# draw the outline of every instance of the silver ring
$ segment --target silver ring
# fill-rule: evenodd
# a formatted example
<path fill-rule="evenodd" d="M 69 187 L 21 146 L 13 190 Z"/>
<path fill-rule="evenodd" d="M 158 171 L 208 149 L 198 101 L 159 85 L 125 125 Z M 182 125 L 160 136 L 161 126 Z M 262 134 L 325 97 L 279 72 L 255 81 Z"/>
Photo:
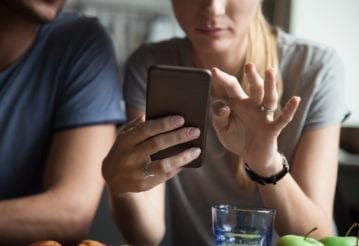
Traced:
<path fill-rule="evenodd" d="M 269 108 L 264 105 L 261 105 L 260 109 L 261 111 L 266 113 L 267 114 L 274 113 L 276 110 L 276 108 L 272 109 Z"/>
<path fill-rule="evenodd" d="M 143 174 L 144 178 L 145 178 L 151 177 L 156 176 L 150 172 L 149 166 L 151 163 L 151 161 L 149 160 L 147 160 L 144 166 Z"/>

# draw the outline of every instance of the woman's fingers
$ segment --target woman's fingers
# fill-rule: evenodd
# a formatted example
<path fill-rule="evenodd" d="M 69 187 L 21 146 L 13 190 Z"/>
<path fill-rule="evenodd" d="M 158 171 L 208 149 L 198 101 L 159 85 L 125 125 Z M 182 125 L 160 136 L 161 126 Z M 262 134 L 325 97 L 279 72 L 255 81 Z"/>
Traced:
<path fill-rule="evenodd" d="M 278 100 L 278 94 L 276 86 L 275 71 L 272 69 L 267 69 L 265 72 L 265 79 L 264 82 L 253 64 L 245 64 L 245 73 L 247 77 L 249 84 L 249 95 L 247 95 L 235 77 L 228 74 L 216 68 L 212 68 L 212 95 L 217 98 L 224 100 L 233 99 L 237 99 L 241 100 L 245 99 L 249 97 L 254 103 L 264 107 L 268 111 L 272 111 L 277 108 Z"/>
<path fill-rule="evenodd" d="M 276 86 L 275 73 L 273 69 L 269 69 L 265 71 L 264 93 L 264 95 L 263 100 L 261 105 L 267 109 L 274 111 L 277 107 L 278 101 L 278 94 Z"/>
<path fill-rule="evenodd" d="M 231 112 L 231 111 L 230 107 L 226 105 L 223 101 L 217 100 L 212 105 L 212 109 L 213 115 L 212 119 L 214 128 L 218 131 L 220 131 L 227 128 L 229 123 L 228 118 Z"/>
<path fill-rule="evenodd" d="M 273 128 L 278 132 L 280 132 L 292 119 L 300 103 L 300 97 L 293 96 L 286 104 L 282 111 L 281 112 L 278 116 L 273 122 Z"/>
<path fill-rule="evenodd" d="M 278 99 L 278 95 L 276 86 L 275 71 L 272 69 L 267 69 L 265 72 L 265 77 L 264 81 L 257 71 L 253 64 L 248 64 L 245 66 L 245 70 L 249 83 L 249 95 L 252 101 L 259 105 L 261 105 L 265 110 L 269 112 L 274 111 L 277 107 Z"/>
<path fill-rule="evenodd" d="M 259 74 L 258 73 L 254 65 L 252 64 L 246 64 L 245 67 L 245 75 L 246 75 L 249 82 L 249 95 L 252 100 L 257 104 L 259 104 L 262 102 L 264 93 L 263 84 L 263 80 Z"/>
<path fill-rule="evenodd" d="M 235 98 L 244 99 L 248 97 L 240 85 L 236 77 L 230 75 L 222 71 L 217 68 L 213 68 L 211 69 L 212 75 L 212 96 L 223 100 L 227 100 L 233 98 Z"/>

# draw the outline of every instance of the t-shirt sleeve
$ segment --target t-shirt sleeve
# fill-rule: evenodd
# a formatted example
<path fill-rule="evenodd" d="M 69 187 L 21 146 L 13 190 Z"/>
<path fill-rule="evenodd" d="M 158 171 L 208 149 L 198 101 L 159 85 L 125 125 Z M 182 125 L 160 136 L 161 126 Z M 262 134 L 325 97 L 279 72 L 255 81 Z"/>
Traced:
<path fill-rule="evenodd" d="M 61 71 L 66 74 L 60 88 L 56 106 L 54 129 L 56 130 L 65 128 L 97 124 L 111 123 L 120 124 L 125 121 L 124 111 L 121 105 L 122 95 L 119 79 L 118 67 L 116 61 L 114 48 L 111 40 L 102 26 L 93 18 L 89 18 L 72 24 L 71 28 L 61 35 L 71 35 L 71 40 L 66 46 L 63 56 L 67 57 L 66 71 Z"/>
<path fill-rule="evenodd" d="M 320 62 L 315 65 L 319 66 L 313 98 L 313 102 L 309 109 L 308 116 L 305 127 L 307 129 L 311 129 L 326 126 L 343 122 L 349 115 L 350 111 L 345 101 L 345 74 L 343 62 L 334 50 L 330 49 L 325 53 Z"/>
<path fill-rule="evenodd" d="M 147 52 L 145 47 L 141 46 L 130 56 L 126 63 L 123 87 L 124 93 L 124 100 L 126 105 L 130 105 L 139 109 L 145 110 L 146 100 L 147 76 L 147 69 L 155 62 L 151 62 L 151 56 L 150 52 Z"/>

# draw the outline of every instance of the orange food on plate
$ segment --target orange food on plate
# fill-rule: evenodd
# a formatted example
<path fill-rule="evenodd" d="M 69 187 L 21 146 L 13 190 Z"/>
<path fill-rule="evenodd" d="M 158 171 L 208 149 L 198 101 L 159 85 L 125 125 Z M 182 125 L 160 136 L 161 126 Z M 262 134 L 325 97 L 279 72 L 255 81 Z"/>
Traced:
<path fill-rule="evenodd" d="M 80 242 L 77 246 L 104 246 L 106 245 L 102 243 L 94 240 L 84 240 Z"/>
<path fill-rule="evenodd" d="M 62 245 L 58 242 L 53 240 L 44 240 L 36 242 L 35 242 L 29 245 L 30 246 L 60 246 Z"/>
<path fill-rule="evenodd" d="M 54 240 L 43 240 L 41 241 L 35 242 L 29 245 L 30 246 L 62 246 L 62 244 Z M 98 241 L 87 239 L 88 240 L 83 240 L 76 245 L 78 246 L 106 246 L 106 245 Z"/>

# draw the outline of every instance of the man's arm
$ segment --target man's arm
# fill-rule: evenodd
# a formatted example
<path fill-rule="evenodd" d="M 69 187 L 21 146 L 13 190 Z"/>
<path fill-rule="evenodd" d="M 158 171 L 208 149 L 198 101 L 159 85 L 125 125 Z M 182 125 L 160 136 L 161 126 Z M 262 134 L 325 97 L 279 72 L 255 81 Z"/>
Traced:
<path fill-rule="evenodd" d="M 54 134 L 50 151 L 48 155 L 44 177 L 44 192 L 37 195 L 5 201 L 0 201 L 0 243 L 24 244 L 43 239 L 52 239 L 66 242 L 81 239 L 86 233 L 94 217 L 103 187 L 103 180 L 101 176 L 101 163 L 113 143 L 116 136 L 116 127 L 112 124 L 98 125 L 66 130 Z"/>

